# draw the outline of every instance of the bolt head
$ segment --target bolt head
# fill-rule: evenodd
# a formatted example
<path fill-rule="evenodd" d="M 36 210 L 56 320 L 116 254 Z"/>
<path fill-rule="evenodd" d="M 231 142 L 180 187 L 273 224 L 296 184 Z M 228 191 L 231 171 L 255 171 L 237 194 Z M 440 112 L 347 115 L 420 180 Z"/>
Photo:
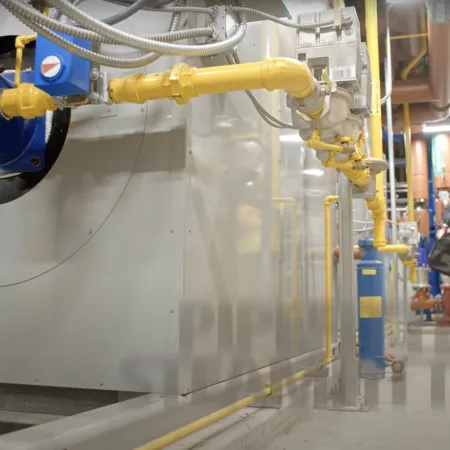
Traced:
<path fill-rule="evenodd" d="M 94 68 L 91 71 L 90 76 L 91 80 L 96 81 L 94 80 L 98 80 L 100 73 L 98 69 Z"/>

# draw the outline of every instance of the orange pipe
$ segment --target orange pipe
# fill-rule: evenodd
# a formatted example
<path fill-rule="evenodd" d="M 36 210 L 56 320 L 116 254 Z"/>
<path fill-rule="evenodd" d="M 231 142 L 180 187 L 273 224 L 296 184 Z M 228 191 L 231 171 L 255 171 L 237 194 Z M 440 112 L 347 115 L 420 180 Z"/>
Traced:
<path fill-rule="evenodd" d="M 431 89 L 428 79 L 422 78 L 405 80 L 396 81 L 393 86 L 392 98 L 392 104 L 415 103 L 425 103 L 434 102 L 438 99 Z"/>

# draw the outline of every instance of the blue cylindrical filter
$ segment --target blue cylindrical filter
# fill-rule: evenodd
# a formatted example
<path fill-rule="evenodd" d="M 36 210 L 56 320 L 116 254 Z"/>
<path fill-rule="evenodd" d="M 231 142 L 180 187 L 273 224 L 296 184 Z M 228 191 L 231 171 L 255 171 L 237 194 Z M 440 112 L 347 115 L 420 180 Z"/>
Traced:
<path fill-rule="evenodd" d="M 359 343 L 360 377 L 366 379 L 375 379 L 384 378 L 385 374 L 385 338 L 384 321 L 383 300 L 384 278 L 384 268 L 379 255 L 373 244 L 373 238 L 364 238 L 359 241 L 359 245 L 363 250 L 363 256 L 357 267 L 358 315 L 359 319 L 358 323 Z"/>

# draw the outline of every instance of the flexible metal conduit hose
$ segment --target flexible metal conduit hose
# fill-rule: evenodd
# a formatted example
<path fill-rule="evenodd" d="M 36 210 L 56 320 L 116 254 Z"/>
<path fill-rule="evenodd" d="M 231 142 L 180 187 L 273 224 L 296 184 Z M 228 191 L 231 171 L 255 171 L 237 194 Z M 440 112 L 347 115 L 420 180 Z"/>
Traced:
<path fill-rule="evenodd" d="M 136 13 L 149 1 L 147 0 L 136 0 L 125 9 L 113 15 L 102 20 L 102 22 L 109 25 L 113 25 L 122 22 Z"/>
<path fill-rule="evenodd" d="M 217 43 L 201 45 L 179 45 L 159 42 L 154 39 L 143 38 L 119 31 L 91 17 L 76 8 L 74 9 L 84 18 L 86 17 L 97 25 L 96 30 L 108 30 L 102 34 L 106 41 L 100 40 L 100 42 L 113 43 L 143 49 L 154 50 L 162 54 L 189 56 L 205 56 L 229 51 L 243 39 L 246 33 L 247 24 L 245 16 L 239 12 L 239 25 L 237 31 L 228 39 Z M 14 0 L 0 0 L 5 7 L 28 26 L 36 31 L 36 28 L 42 29 L 47 26 L 60 32 L 69 34 L 83 39 L 99 41 L 92 30 L 87 30 L 61 23 L 49 17 L 44 16 L 25 4 Z M 45 30 L 45 37 L 70 51 L 88 59 L 94 58 L 96 54 L 71 43 L 50 30 Z M 202 33 L 191 35 L 186 31 L 188 35 L 184 38 L 205 36 L 204 29 Z M 66 6 L 74 7 L 73 5 L 63 2 L 62 12 L 66 13 Z M 111 61 L 104 60 L 95 62 L 106 65 L 110 65 Z M 53 1 L 54 5 L 59 8 L 59 2 Z M 86 27 L 86 23 L 81 19 L 82 25 Z M 242 0 L 236 0 L 238 4 L 242 4 Z M 210 36 L 210 28 L 206 34 Z M 67 14 L 73 19 L 73 14 Z M 122 38 L 116 39 L 117 34 Z M 110 39 L 107 35 L 114 37 Z"/>
<path fill-rule="evenodd" d="M 47 17 L 41 14 L 33 8 L 21 2 L 17 2 L 14 0 L 0 0 L 0 4 L 4 4 L 5 8 L 18 18 L 26 25 L 32 28 L 31 23 L 35 23 L 41 26 L 83 39 L 99 43 L 112 44 L 117 44 L 122 45 L 122 43 L 117 42 L 113 39 L 106 38 L 98 33 L 65 23 L 62 23 L 50 17 Z M 171 33 L 162 33 L 157 35 L 151 36 L 151 39 L 164 42 L 171 42 L 171 41 L 188 39 L 193 37 L 212 36 L 214 31 L 211 27 L 189 30 L 185 30 L 179 31 L 177 36 Z"/>
<path fill-rule="evenodd" d="M 140 49 L 153 51 L 164 54 L 183 56 L 206 56 L 229 51 L 235 46 L 242 41 L 246 33 L 247 24 L 245 16 L 239 12 L 239 25 L 237 31 L 229 38 L 223 41 L 215 43 L 202 45 L 187 45 L 168 43 L 164 43 L 153 40 L 140 37 L 118 30 L 101 22 L 75 7 L 66 0 L 49 0 L 49 3 L 56 7 L 83 26 L 89 28 L 94 31 L 123 45 Z M 244 4 L 242 0 L 235 0 L 238 5 Z M 2 0 L 2 2 L 8 1 L 9 4 L 12 0 Z"/>
<path fill-rule="evenodd" d="M 11 11 L 15 16 L 33 30 L 48 39 L 56 43 L 67 50 L 91 61 L 102 65 L 124 69 L 130 69 L 139 68 L 154 62 L 160 55 L 156 53 L 151 53 L 143 56 L 134 58 L 127 58 L 101 54 L 91 51 L 72 43 L 49 29 L 30 20 L 23 16 L 19 13 Z M 183 40 L 198 37 L 213 36 L 214 28 L 198 28 L 200 29 L 186 30 L 170 33 L 166 33 L 152 36 L 153 39 L 159 39 L 169 41 Z M 5 0 L 0 0 L 0 3 L 6 4 Z M 80 28 L 72 27 L 79 31 Z M 109 40 L 105 43 L 112 43 Z M 9 10 L 8 6 L 4 6 Z"/>
<path fill-rule="evenodd" d="M 144 9 L 148 7 L 163 7 L 172 3 L 173 3 L 174 0 L 147 0 L 147 5 Z M 104 0 L 110 3 L 120 4 L 121 5 L 128 6 L 134 1 L 132 0 Z"/>
<path fill-rule="evenodd" d="M 138 1 L 135 0 L 134 2 L 118 1 L 111 1 L 114 3 L 122 5 L 127 6 L 127 9 L 118 13 L 114 16 L 102 20 L 111 25 L 118 23 L 126 18 L 131 16 L 134 13 L 130 13 L 130 15 L 117 21 L 116 22 L 112 21 L 113 17 L 121 15 L 127 12 L 129 12 L 129 8 L 135 8 Z M 140 6 L 138 10 L 146 8 L 157 8 L 165 6 L 173 2 L 173 0 L 144 0 Z M 58 20 L 61 16 L 61 12 L 55 8 L 52 12 L 51 17 Z M 70 2 L 75 6 L 77 6 L 85 0 L 75 0 Z"/>
<path fill-rule="evenodd" d="M 72 53 L 87 59 L 98 64 L 110 67 L 125 69 L 136 69 L 147 65 L 155 61 L 159 58 L 160 54 L 156 53 L 150 53 L 141 57 L 131 58 L 126 58 L 106 55 L 97 53 L 86 49 L 70 42 L 48 29 L 33 22 L 28 24 L 27 24 L 32 30 L 59 45 Z M 209 35 L 200 29 L 196 30 L 185 30 L 184 33 L 190 37 L 199 37 Z M 174 40 L 187 38 L 180 38 L 179 34 L 180 32 L 172 33 L 179 36 L 176 39 L 174 35 Z M 211 29 L 204 29 L 206 30 L 210 30 L 212 35 Z"/>
<path fill-rule="evenodd" d="M 130 4 L 123 10 L 113 15 L 101 20 L 105 23 L 110 25 L 114 25 L 123 21 L 130 17 L 134 14 L 138 12 L 144 5 L 148 4 L 148 0 L 136 0 Z M 85 0 L 74 0 L 76 1 L 68 0 L 75 6 L 77 6 Z M 61 15 L 61 12 L 58 12 L 59 16 Z"/>
<path fill-rule="evenodd" d="M 280 24 L 288 27 L 295 28 L 299 30 L 308 31 L 313 31 L 317 28 L 322 28 L 334 25 L 334 20 L 330 20 L 312 24 L 302 24 L 289 20 L 277 17 L 259 10 L 242 6 L 229 6 L 226 8 L 230 11 L 240 12 L 252 14 Z M 342 16 L 342 25 L 348 25 L 352 23 L 352 19 L 346 16 Z"/>

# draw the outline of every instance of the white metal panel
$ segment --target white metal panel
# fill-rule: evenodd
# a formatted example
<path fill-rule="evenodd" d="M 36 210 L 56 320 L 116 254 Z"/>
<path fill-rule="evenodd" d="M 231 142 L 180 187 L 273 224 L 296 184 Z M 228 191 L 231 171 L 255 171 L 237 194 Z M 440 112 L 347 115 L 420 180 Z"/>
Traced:
<path fill-rule="evenodd" d="M 244 92 L 196 99 L 191 105 L 181 107 L 165 100 L 144 105 L 120 105 L 109 112 L 89 107 L 76 111 L 66 148 L 47 178 L 35 189 L 17 201 L 0 208 L 4 232 L 2 253 L 0 335 L 0 382 L 170 393 L 192 391 L 324 344 L 324 295 L 323 198 L 334 189 L 334 172 L 328 171 L 320 178 L 308 180 L 305 169 L 322 169 L 310 150 L 301 146 L 287 150 L 299 162 L 292 171 L 278 133 L 260 119 Z M 302 316 L 286 317 L 280 285 L 286 224 L 274 196 L 292 196 L 298 199 L 299 234 L 299 261 Z M 239 53 L 243 62 L 279 55 L 295 57 L 295 30 L 264 22 L 252 23 Z M 259 92 L 255 95 L 272 114 L 289 121 L 284 94 Z M 167 23 L 148 20 L 147 13 L 123 24 L 123 28 L 139 33 L 165 30 Z M 162 58 L 146 70 L 156 72 L 171 66 L 176 58 Z M 195 65 L 224 63 L 220 59 L 209 58 L 194 61 Z M 280 162 L 283 170 L 278 190 L 276 167 Z M 96 9 L 98 2 L 86 2 L 85 7 Z"/>

